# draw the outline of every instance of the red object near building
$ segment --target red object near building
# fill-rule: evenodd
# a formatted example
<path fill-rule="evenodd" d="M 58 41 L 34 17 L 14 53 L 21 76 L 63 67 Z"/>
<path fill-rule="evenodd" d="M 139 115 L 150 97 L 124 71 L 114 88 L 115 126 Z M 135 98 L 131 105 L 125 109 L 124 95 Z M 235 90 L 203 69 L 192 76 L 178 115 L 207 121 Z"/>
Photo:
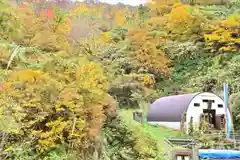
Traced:
<path fill-rule="evenodd" d="M 22 8 L 27 8 L 29 7 L 25 4 L 20 4 L 19 7 Z"/>
<path fill-rule="evenodd" d="M 55 19 L 55 14 L 53 9 L 51 8 L 49 9 L 41 10 L 39 14 L 41 17 L 45 17 L 51 19 Z"/>

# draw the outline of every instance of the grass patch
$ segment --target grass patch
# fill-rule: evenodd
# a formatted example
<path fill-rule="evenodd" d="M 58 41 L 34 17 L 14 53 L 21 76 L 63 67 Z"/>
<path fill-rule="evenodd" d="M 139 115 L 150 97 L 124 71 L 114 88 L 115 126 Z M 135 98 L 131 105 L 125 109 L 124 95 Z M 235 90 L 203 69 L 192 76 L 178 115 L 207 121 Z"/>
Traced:
<path fill-rule="evenodd" d="M 132 116 L 132 112 L 135 110 L 129 110 L 123 109 L 118 111 L 120 116 L 125 123 L 129 128 L 129 129 L 136 130 L 143 133 L 144 134 L 148 135 L 158 143 L 159 147 L 165 147 L 164 138 L 165 137 L 183 137 L 185 136 L 182 132 L 164 127 L 155 125 L 155 126 L 147 124 L 146 117 L 146 116 L 143 124 L 141 124 L 133 120 Z"/>

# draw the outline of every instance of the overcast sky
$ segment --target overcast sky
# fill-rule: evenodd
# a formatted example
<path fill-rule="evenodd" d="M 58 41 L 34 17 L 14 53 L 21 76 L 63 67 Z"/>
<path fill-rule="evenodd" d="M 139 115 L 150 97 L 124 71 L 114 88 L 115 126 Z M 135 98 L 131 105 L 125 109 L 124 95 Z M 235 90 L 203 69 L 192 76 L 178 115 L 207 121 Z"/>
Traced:
<path fill-rule="evenodd" d="M 100 1 L 109 3 L 116 4 L 120 2 L 125 4 L 134 5 L 134 6 L 145 3 L 146 0 L 100 0 Z"/>
<path fill-rule="evenodd" d="M 122 3 L 131 5 L 136 6 L 142 4 L 143 4 L 148 0 L 99 0 L 100 2 L 104 2 L 112 4 L 116 4 L 120 2 Z M 85 1 L 83 0 L 78 0 L 81 1 Z"/>

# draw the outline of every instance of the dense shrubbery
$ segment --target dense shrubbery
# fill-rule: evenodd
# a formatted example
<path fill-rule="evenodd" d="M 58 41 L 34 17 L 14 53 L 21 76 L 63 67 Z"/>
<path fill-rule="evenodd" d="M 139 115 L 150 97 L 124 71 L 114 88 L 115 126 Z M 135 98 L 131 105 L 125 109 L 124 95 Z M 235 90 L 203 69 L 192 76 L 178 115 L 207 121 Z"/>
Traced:
<path fill-rule="evenodd" d="M 103 128 L 104 132 L 105 141 L 106 145 L 104 149 L 104 154 L 105 152 L 103 159 L 105 160 L 132 159 L 136 159 L 143 160 L 147 158 L 150 159 L 154 159 L 159 160 L 163 157 L 160 157 L 160 150 L 157 146 L 156 141 L 152 140 L 150 136 L 137 131 L 135 128 L 128 128 L 125 124 L 125 123 L 120 120 L 119 117 L 116 117 Z"/>

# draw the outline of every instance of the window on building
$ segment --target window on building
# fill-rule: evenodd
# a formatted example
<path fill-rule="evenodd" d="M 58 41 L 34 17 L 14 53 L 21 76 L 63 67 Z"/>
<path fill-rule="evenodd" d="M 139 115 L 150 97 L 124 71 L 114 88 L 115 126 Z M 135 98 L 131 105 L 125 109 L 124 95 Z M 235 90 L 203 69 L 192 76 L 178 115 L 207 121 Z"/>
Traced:
<path fill-rule="evenodd" d="M 194 103 L 195 108 L 196 107 L 200 107 L 200 103 Z"/>
<path fill-rule="evenodd" d="M 185 157 L 181 156 L 177 156 L 177 160 L 185 160 L 183 158 Z"/>
<path fill-rule="evenodd" d="M 208 102 L 208 100 L 206 99 L 201 100 L 204 102 Z"/>
<path fill-rule="evenodd" d="M 177 156 L 177 160 L 190 160 L 190 157 L 188 156 Z"/>
<path fill-rule="evenodd" d="M 215 100 L 203 99 L 202 102 L 208 102 L 215 103 Z"/>
<path fill-rule="evenodd" d="M 223 108 L 223 104 L 218 104 L 218 108 Z"/>

